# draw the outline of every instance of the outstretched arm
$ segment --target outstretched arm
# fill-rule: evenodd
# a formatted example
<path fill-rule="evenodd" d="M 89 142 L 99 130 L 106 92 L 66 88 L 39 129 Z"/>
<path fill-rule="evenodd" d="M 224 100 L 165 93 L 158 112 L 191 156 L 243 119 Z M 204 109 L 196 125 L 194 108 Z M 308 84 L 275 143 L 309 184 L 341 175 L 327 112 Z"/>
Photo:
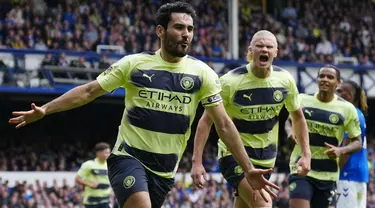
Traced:
<path fill-rule="evenodd" d="M 16 128 L 19 128 L 36 121 L 42 118 L 46 115 L 52 114 L 53 113 L 65 111 L 82 106 L 92 101 L 98 97 L 105 94 L 107 92 L 102 89 L 97 80 L 92 82 L 76 87 L 72 89 L 64 94 L 40 107 L 39 107 L 34 104 L 31 105 L 32 110 L 26 111 L 17 111 L 12 113 L 15 117 L 10 119 L 8 123 L 17 125 Z"/>
<path fill-rule="evenodd" d="M 61 96 L 42 106 L 42 107 L 45 111 L 46 115 L 63 111 L 65 111 L 82 106 L 92 101 L 98 97 L 103 95 L 107 92 L 101 88 L 101 87 L 98 82 L 99 81 L 92 81 L 92 82 L 76 87 Z"/>

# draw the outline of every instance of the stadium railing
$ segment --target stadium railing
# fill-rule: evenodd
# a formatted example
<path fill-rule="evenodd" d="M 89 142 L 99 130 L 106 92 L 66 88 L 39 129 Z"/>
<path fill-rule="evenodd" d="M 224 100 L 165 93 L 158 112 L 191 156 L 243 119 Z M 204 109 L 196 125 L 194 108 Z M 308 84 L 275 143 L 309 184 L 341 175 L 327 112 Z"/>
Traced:
<path fill-rule="evenodd" d="M 76 85 L 85 83 L 93 79 L 101 70 L 97 69 L 98 63 L 104 54 L 99 54 L 95 52 L 75 52 L 60 50 L 39 51 L 35 50 L 26 50 L 0 49 L 0 58 L 7 67 L 5 72 L 12 79 L 17 79 L 17 74 L 27 74 L 29 79 L 39 79 L 34 76 L 38 70 L 45 70 L 49 72 L 65 71 L 88 74 L 92 77 L 82 80 L 69 78 L 64 79 L 53 77 L 44 77 L 48 80 L 49 88 L 41 86 L 39 81 L 34 82 L 38 84 L 27 84 L 24 86 L 0 86 L 0 92 L 7 92 L 54 93 L 62 93 L 70 89 Z M 301 64 L 293 61 L 277 61 L 273 63 L 289 71 L 295 79 L 300 92 L 313 93 L 317 90 L 316 79 L 318 69 L 325 65 L 322 64 L 308 63 Z M 341 65 L 336 65 L 340 68 L 342 80 L 353 80 L 360 84 L 365 90 L 367 96 L 371 98 L 375 97 L 375 66 L 347 65 Z M 73 60 L 78 60 L 80 56 L 85 58 L 86 69 L 81 69 L 66 67 L 46 66 L 42 67 L 41 64 L 46 54 L 51 53 L 54 57 L 58 57 L 62 53 L 66 53 L 66 59 L 68 63 Z M 199 59 L 210 64 L 217 73 L 221 74 L 240 65 L 246 64 L 246 60 L 232 60 L 210 57 L 196 57 Z M 111 64 L 123 57 L 124 55 L 110 53 L 104 55 L 108 56 L 108 63 Z M 111 95 L 120 96 L 124 96 L 124 91 L 120 90 Z M 5 75 L 0 75 L 1 79 Z M 29 88 L 34 86 L 34 90 Z"/>

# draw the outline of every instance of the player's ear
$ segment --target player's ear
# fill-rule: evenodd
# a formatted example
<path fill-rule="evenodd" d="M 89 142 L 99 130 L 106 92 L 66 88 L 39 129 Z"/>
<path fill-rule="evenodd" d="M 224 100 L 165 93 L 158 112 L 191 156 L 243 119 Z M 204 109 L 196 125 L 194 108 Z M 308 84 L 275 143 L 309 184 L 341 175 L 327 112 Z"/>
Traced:
<path fill-rule="evenodd" d="M 248 47 L 248 53 L 252 52 L 252 48 L 250 44 Z"/>
<path fill-rule="evenodd" d="M 163 26 L 159 25 L 156 27 L 156 33 L 159 38 L 163 36 L 165 32 L 165 30 Z"/>
<path fill-rule="evenodd" d="M 277 57 L 278 53 L 278 49 L 275 50 L 274 58 Z"/>
<path fill-rule="evenodd" d="M 250 44 L 248 47 L 247 56 L 247 61 L 250 62 L 252 61 L 253 56 L 252 52 L 252 48 Z"/>

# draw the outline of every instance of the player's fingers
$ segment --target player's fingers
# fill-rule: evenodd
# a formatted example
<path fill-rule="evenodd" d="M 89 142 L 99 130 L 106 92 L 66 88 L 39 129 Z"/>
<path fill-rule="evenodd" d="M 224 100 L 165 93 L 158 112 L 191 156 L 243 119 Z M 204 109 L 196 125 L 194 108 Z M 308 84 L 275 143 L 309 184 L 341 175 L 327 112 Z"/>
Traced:
<path fill-rule="evenodd" d="M 278 198 L 277 197 L 277 195 L 271 190 L 267 187 L 265 187 L 264 190 L 274 199 Z"/>
<path fill-rule="evenodd" d="M 275 184 L 267 180 L 265 181 L 267 182 L 265 182 L 267 186 L 269 186 L 277 190 L 280 190 L 280 188 Z"/>
<path fill-rule="evenodd" d="M 13 124 L 17 124 L 22 122 L 23 121 L 23 117 L 21 116 L 18 117 L 9 119 L 9 123 Z"/>
<path fill-rule="evenodd" d="M 208 181 L 207 173 L 204 171 L 203 173 L 203 177 L 205 181 Z"/>
<path fill-rule="evenodd" d="M 11 115 L 16 116 L 21 116 L 25 114 L 25 111 L 16 111 L 11 113 L 13 114 Z"/>
<path fill-rule="evenodd" d="M 335 147 L 335 146 L 330 144 L 326 142 L 325 143 L 324 142 L 325 146 L 330 147 Z"/>
<path fill-rule="evenodd" d="M 36 107 L 35 103 L 33 103 L 32 102 L 31 107 L 34 111 L 36 108 Z"/>
<path fill-rule="evenodd" d="M 326 154 L 329 156 L 335 156 L 335 155 L 334 151 L 328 151 Z"/>
<path fill-rule="evenodd" d="M 193 182 L 196 186 L 197 185 L 199 184 L 199 180 L 198 179 L 197 174 L 191 174 L 192 180 L 193 178 Z"/>
<path fill-rule="evenodd" d="M 298 161 L 297 166 L 299 166 L 303 169 L 308 170 L 309 168 L 307 164 L 303 161 L 299 160 L 301 161 Z"/>
<path fill-rule="evenodd" d="M 327 156 L 331 159 L 336 159 L 337 157 L 337 155 L 333 153 L 331 154 L 330 154 Z"/>
<path fill-rule="evenodd" d="M 194 183 L 197 187 L 202 188 L 204 185 L 204 181 L 203 183 L 201 179 L 202 175 L 201 173 L 197 173 L 199 174 L 195 174 Z"/>
<path fill-rule="evenodd" d="M 268 203 L 268 199 L 266 195 L 264 193 L 262 189 L 260 189 L 259 192 L 261 196 L 265 201 L 266 202 Z"/>
<path fill-rule="evenodd" d="M 26 122 L 24 120 L 23 122 L 17 125 L 16 127 L 17 129 L 25 126 L 26 124 Z"/>
<path fill-rule="evenodd" d="M 329 150 L 325 150 L 324 152 L 325 154 L 329 154 L 334 150 L 332 149 L 327 149 Z"/>
<path fill-rule="evenodd" d="M 272 173 L 273 169 L 271 168 L 267 169 L 259 169 L 259 171 L 261 174 L 265 174 Z"/>
<path fill-rule="evenodd" d="M 302 168 L 297 171 L 298 175 L 305 176 L 307 175 L 308 171 L 306 168 Z"/>
<path fill-rule="evenodd" d="M 198 174 L 195 179 L 195 185 L 198 185 L 196 186 L 201 187 L 202 185 L 201 180 L 200 182 L 200 177 Z"/>

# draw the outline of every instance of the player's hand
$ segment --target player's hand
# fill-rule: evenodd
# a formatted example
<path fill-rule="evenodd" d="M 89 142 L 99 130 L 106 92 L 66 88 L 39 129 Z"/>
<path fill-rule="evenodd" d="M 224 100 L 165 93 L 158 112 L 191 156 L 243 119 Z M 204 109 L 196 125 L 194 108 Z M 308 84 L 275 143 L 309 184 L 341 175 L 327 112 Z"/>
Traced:
<path fill-rule="evenodd" d="M 278 196 L 268 187 L 271 187 L 277 190 L 281 189 L 276 185 L 269 181 L 265 179 L 263 175 L 265 174 L 269 174 L 273 171 L 272 168 L 264 170 L 260 169 L 255 169 L 251 170 L 244 174 L 249 184 L 253 190 L 258 190 L 263 199 L 267 202 L 268 202 L 268 198 L 264 195 L 263 190 L 264 190 L 269 193 L 270 196 L 274 199 Z M 255 198 L 255 194 L 252 196 L 254 200 Z"/>
<path fill-rule="evenodd" d="M 301 176 L 307 176 L 308 172 L 310 171 L 311 165 L 311 156 L 302 156 L 298 161 L 296 165 L 297 169 L 297 174 Z"/>
<path fill-rule="evenodd" d="M 193 164 L 191 172 L 191 176 L 193 180 L 193 183 L 199 188 L 203 188 L 204 185 L 207 180 L 206 172 L 205 169 L 202 164 Z M 203 175 L 203 180 L 202 178 Z"/>
<path fill-rule="evenodd" d="M 26 125 L 41 119 L 45 116 L 45 111 L 43 108 L 36 106 L 33 102 L 31 105 L 31 110 L 27 111 L 16 111 L 12 113 L 13 116 L 17 116 L 12 118 L 9 121 L 10 124 L 12 124 L 16 125 L 16 128 L 20 128 L 25 126 Z"/>
<path fill-rule="evenodd" d="M 325 142 L 325 146 L 329 147 L 329 149 L 324 151 L 325 155 L 326 153 L 330 159 L 336 159 L 336 158 L 341 156 L 342 155 L 341 148 L 339 147 L 337 147 L 333 145 L 329 144 Z"/>
<path fill-rule="evenodd" d="M 93 189 L 97 188 L 99 184 L 94 182 L 88 182 L 87 185 L 88 186 Z"/>

